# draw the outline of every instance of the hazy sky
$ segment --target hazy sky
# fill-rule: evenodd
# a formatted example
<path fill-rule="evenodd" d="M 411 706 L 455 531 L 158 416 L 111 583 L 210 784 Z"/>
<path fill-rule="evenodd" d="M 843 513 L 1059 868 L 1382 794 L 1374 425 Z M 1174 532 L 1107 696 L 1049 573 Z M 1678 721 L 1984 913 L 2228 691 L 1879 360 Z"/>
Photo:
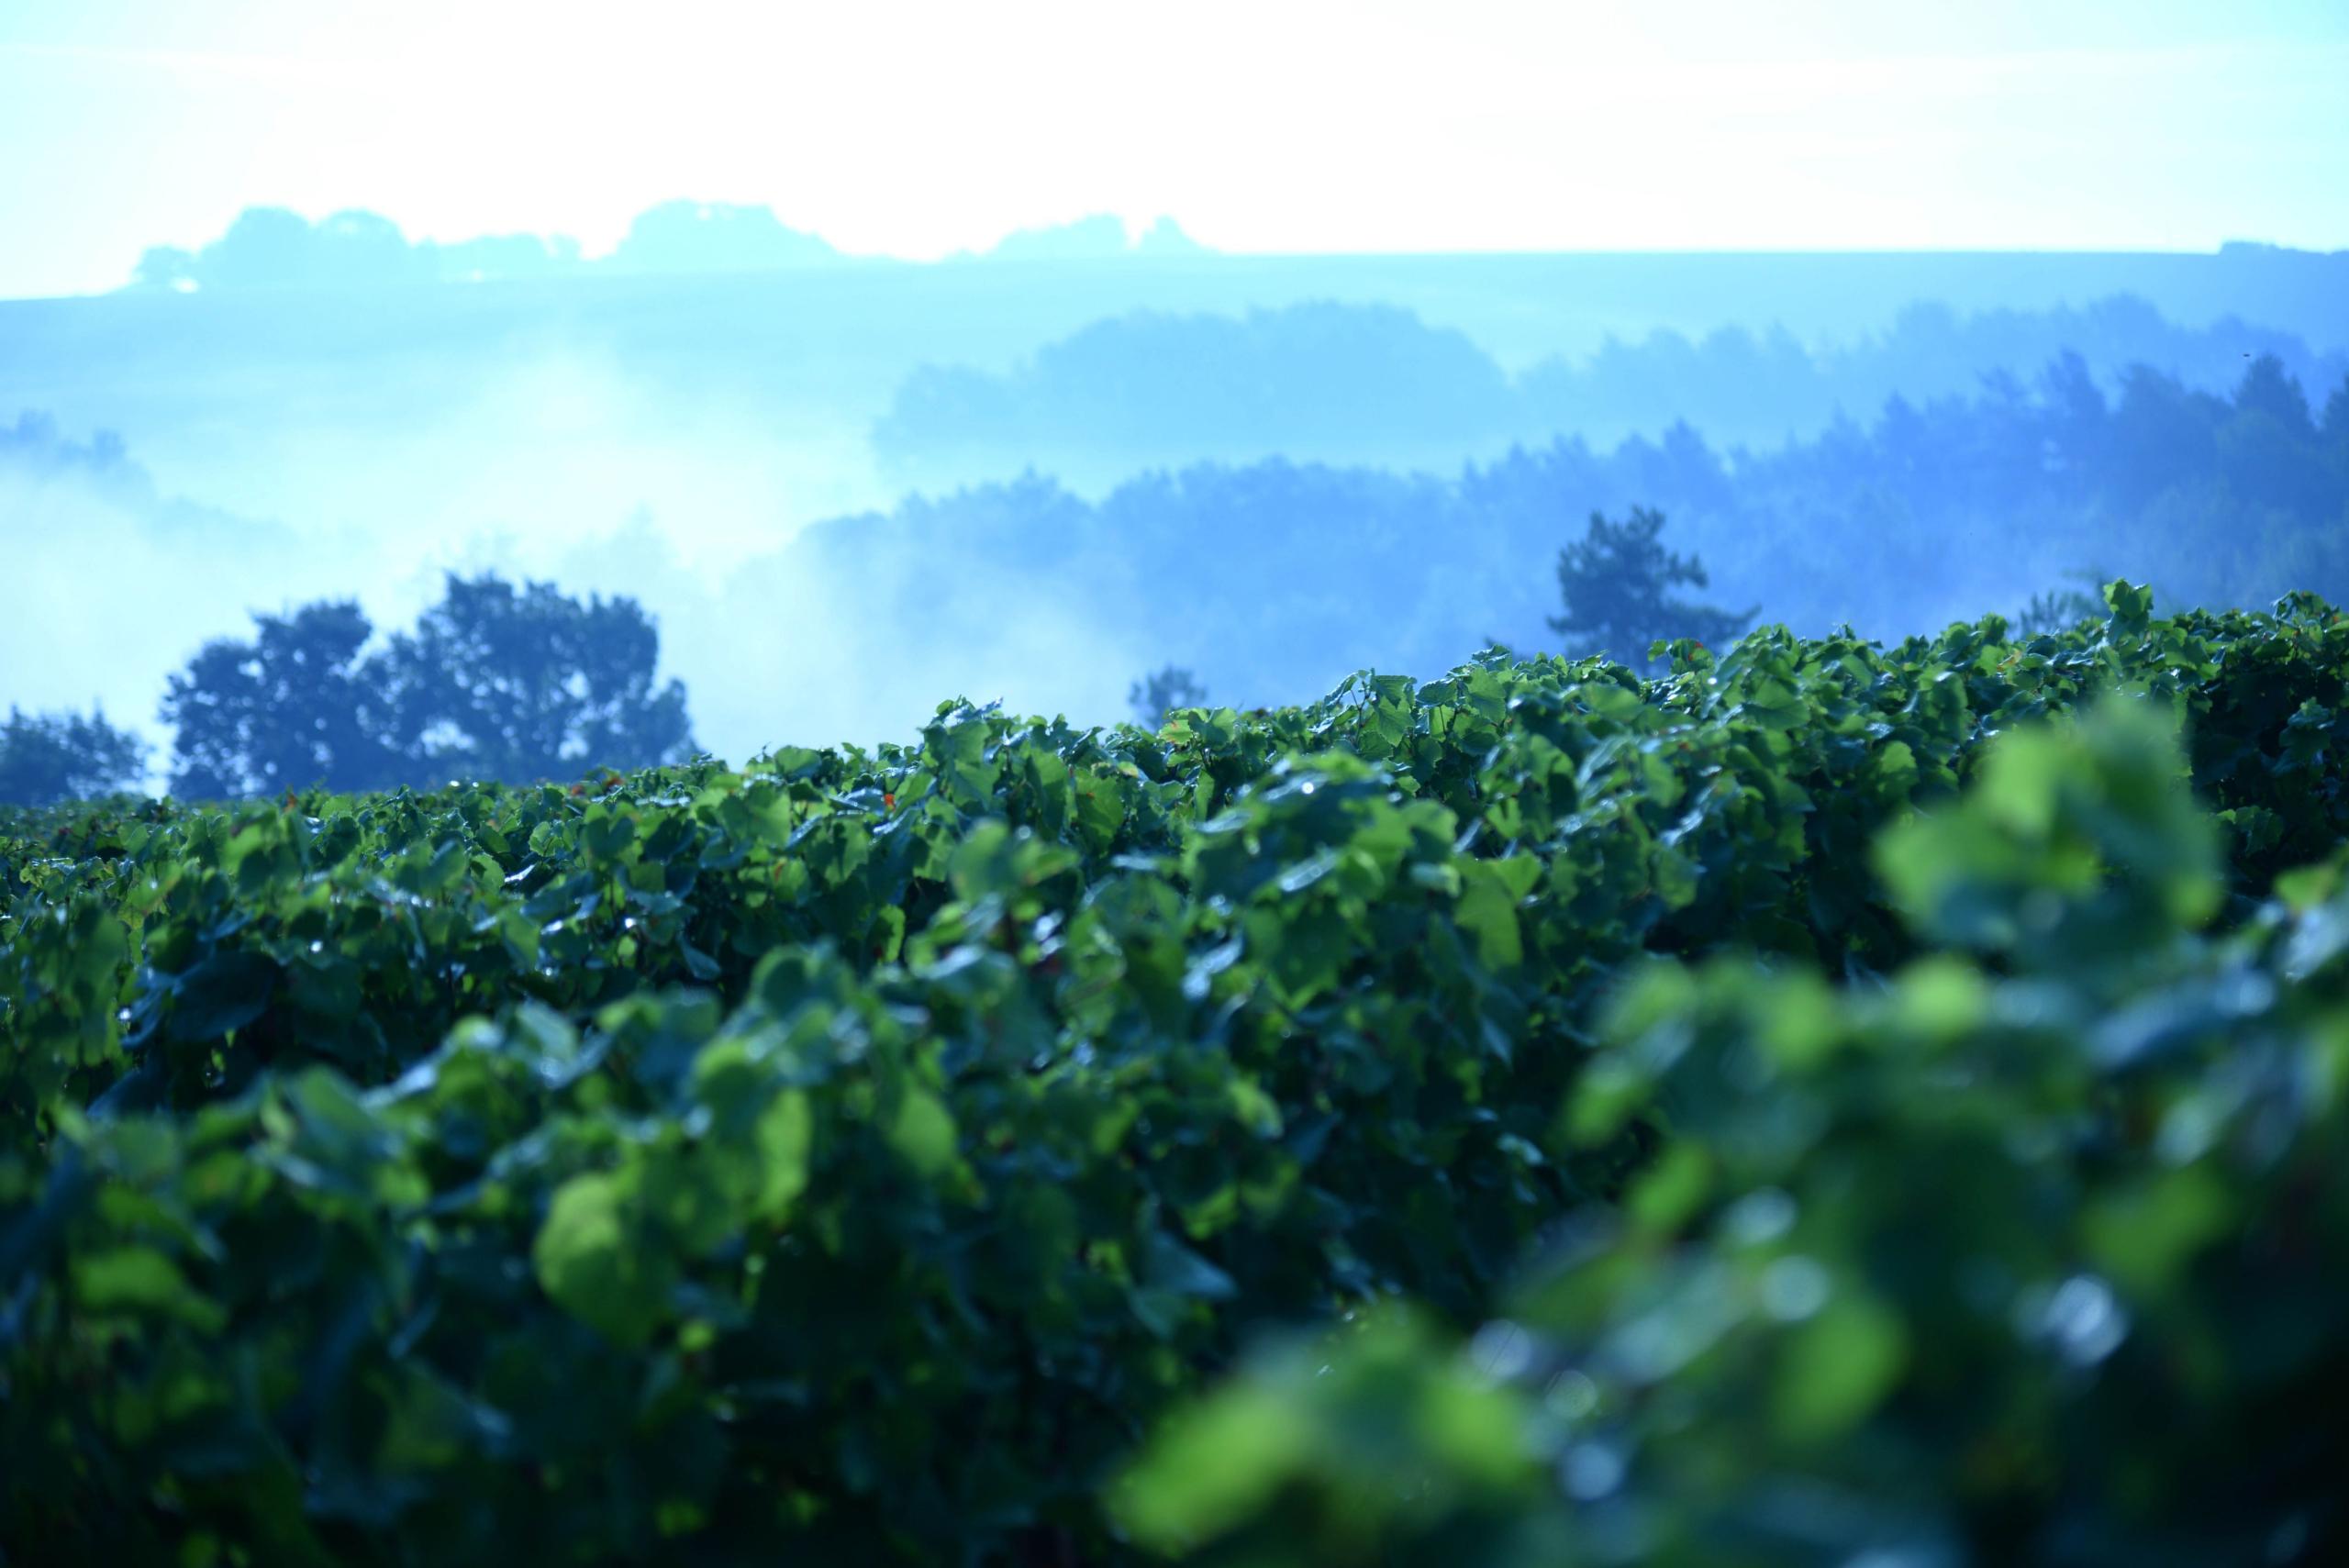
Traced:
<path fill-rule="evenodd" d="M 592 0 L 0 0 L 0 296 L 93 290 L 122 283 L 144 245 L 206 241 L 247 204 L 380 210 L 417 236 L 562 230 L 603 250 L 639 209 L 671 196 L 762 203 L 848 248 L 926 257 L 1095 210 L 1176 217 L 1199 238 L 1231 250 L 1923 247 L 2207 249 L 2230 237 L 2349 248 L 2349 0 L 1992 0 L 1770 4 L 1749 0 L 1451 0 L 1414 5 L 1308 0 L 1186 0 L 1181 5 L 945 0 L 675 0 L 618 6 Z"/>

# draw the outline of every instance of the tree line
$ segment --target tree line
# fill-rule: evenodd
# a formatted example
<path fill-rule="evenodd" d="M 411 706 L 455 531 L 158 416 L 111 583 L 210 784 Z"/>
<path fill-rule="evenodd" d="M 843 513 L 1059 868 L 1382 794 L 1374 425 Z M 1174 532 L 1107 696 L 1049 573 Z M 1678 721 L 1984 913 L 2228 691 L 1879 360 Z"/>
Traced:
<path fill-rule="evenodd" d="M 1561 547 L 1561 520 L 1653 508 L 1669 517 L 1672 548 L 1701 557 L 1720 601 L 1819 636 L 1846 622 L 1865 636 L 1894 641 L 1994 609 L 2019 617 L 2035 595 L 2086 576 L 2151 583 L 2165 605 L 2259 608 L 2295 590 L 2349 599 L 2349 379 L 2314 399 L 2281 360 L 2252 358 L 2222 395 L 2143 366 L 2110 379 L 2066 354 L 2032 375 L 1994 374 L 1964 396 L 1888 400 L 1877 414 L 1766 451 L 1723 448 L 1685 423 L 1608 448 L 1564 437 L 1442 473 L 1273 460 L 1144 471 L 1096 499 L 1037 474 L 906 502 L 890 511 L 813 525 L 773 558 L 747 563 L 726 591 L 754 600 L 774 583 L 824 581 L 860 594 L 858 624 L 908 662 L 947 668 L 1013 595 L 1061 604 L 1243 706 L 1283 700 L 1367 667 L 1434 675 L 1486 640 L 1536 647 L 1559 607 L 1546 562 Z"/>
<path fill-rule="evenodd" d="M 2151 581 L 2167 604 L 2254 607 L 2297 590 L 2349 601 L 2349 380 L 2318 407 L 2278 359 L 2253 359 L 2229 396 L 2200 392 L 2142 365 L 2110 388 L 2067 354 L 2031 381 L 1994 375 L 1971 397 L 1888 402 L 1878 418 L 1766 453 L 1717 450 L 1687 425 L 1602 452 L 1569 439 L 1442 477 L 1277 462 L 1150 473 L 1090 503 L 1035 475 L 809 528 L 772 562 L 745 568 L 741 590 L 755 593 L 763 569 L 829 579 L 858 594 L 858 623 L 888 629 L 908 658 L 1000 620 L 1007 606 L 1051 599 L 1139 634 L 1167 662 L 1132 695 L 1144 718 L 1217 692 L 1243 706 L 1323 686 L 1350 667 L 1435 671 L 1489 641 L 1531 645 L 1545 624 L 1572 649 L 1639 662 L 1654 638 L 1720 639 L 1761 611 L 1806 633 L 1845 623 L 1891 639 L 1995 607 L 2041 630 L 2098 611 L 2093 600 L 2054 585 L 2087 575 Z M 376 648 L 355 605 L 259 617 L 253 639 L 208 647 L 174 683 L 165 717 L 182 731 L 172 783 L 180 794 L 224 795 L 320 781 L 352 788 L 452 776 L 562 777 L 600 762 L 625 766 L 689 744 L 683 688 L 654 689 L 657 634 L 633 600 L 571 602 L 545 584 L 514 587 L 493 577 L 461 583 L 416 628 Z M 90 793 L 90 780 L 143 776 L 90 741 L 104 721 L 15 717 L 0 751 L 0 797 L 28 799 Z M 1561 516 L 1622 517 L 1567 546 L 1583 589 L 1526 570 L 1558 551 Z M 1729 609 L 1674 596 L 1715 583 Z M 1660 542 L 1669 515 L 1677 555 Z"/>
<path fill-rule="evenodd" d="M 171 793 L 193 800 L 265 795 L 317 784 L 346 793 L 462 777 L 513 783 L 576 776 L 588 766 L 629 768 L 681 760 L 694 749 L 682 682 L 657 684 L 658 631 L 634 599 L 570 599 L 544 582 L 516 585 L 487 573 L 473 579 L 449 575 L 443 598 L 406 631 L 372 649 L 374 627 L 355 601 L 318 601 L 282 614 L 256 613 L 250 639 L 215 639 L 169 681 L 159 716 L 176 729 Z M 1575 655 L 1608 653 L 1643 667 L 1651 642 L 1682 637 L 1727 642 L 1750 626 L 1759 608 L 1737 614 L 1685 600 L 1675 590 L 1709 582 L 1700 560 L 1662 547 L 1663 514 L 1639 507 L 1621 524 L 1592 513 L 1584 537 L 1561 550 L 1555 570 L 1564 612 L 1549 622 Z M 0 733 L 0 804 L 43 806 L 138 787 L 147 770 L 145 743 L 95 715 L 12 713 Z M 1138 721 L 1155 729 L 1174 708 L 1205 706 L 1209 694 L 1191 671 L 1169 665 L 1135 682 L 1129 697 Z"/>
<path fill-rule="evenodd" d="M 682 760 L 695 750 L 684 684 L 659 681 L 657 628 L 633 598 L 567 597 L 550 583 L 514 583 L 487 572 L 471 578 L 449 574 L 442 597 L 409 629 L 382 639 L 356 601 L 319 601 L 279 614 L 255 613 L 252 637 L 210 640 L 169 683 L 158 717 L 176 729 L 169 788 L 181 798 L 218 799 L 273 795 L 317 784 L 345 792 L 427 784 L 456 777 L 512 783 L 575 778 L 593 767 L 630 768 Z M 42 805 L 137 787 L 147 773 L 145 744 L 96 715 L 12 713 L 0 733 L 0 803 Z"/>
<path fill-rule="evenodd" d="M 1606 443 L 1685 419 L 1719 443 L 1773 445 L 1832 428 L 1845 412 L 1880 408 L 1896 395 L 1924 402 L 1976 393 L 1985 367 L 2043 365 L 2069 350 L 2087 373 L 2116 385 L 2133 365 L 2154 366 L 2189 390 L 2224 391 L 2254 358 L 2269 355 L 2304 385 L 2328 386 L 2349 372 L 2349 356 L 2232 318 L 2196 329 L 2168 320 L 2145 301 L 2124 294 L 2076 309 L 1959 313 L 1934 302 L 1913 303 L 1884 331 L 1843 347 L 1807 346 L 1784 330 L 1724 326 L 1695 339 L 1664 328 L 1632 343 L 1611 338 L 1583 361 L 1553 354 L 1513 374 L 1470 338 L 1394 306 L 1320 301 L 1231 316 L 1140 311 L 1091 323 L 1003 373 L 932 363 L 909 374 L 872 431 L 876 454 L 908 475 L 1024 462 L 1058 473 L 1116 472 L 1211 457 L 1245 460 L 1274 450 L 1298 459 L 1391 461 L 1573 430 Z"/>

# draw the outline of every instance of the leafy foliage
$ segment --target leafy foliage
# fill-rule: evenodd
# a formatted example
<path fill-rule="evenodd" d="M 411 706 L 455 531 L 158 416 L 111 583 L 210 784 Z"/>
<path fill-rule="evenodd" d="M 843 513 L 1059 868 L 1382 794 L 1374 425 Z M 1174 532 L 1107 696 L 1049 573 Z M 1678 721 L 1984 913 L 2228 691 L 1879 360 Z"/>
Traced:
<path fill-rule="evenodd" d="M 1671 591 L 1681 585 L 1706 587 L 1709 580 L 1698 558 L 1669 552 L 1658 539 L 1665 518 L 1652 508 L 1634 506 L 1624 523 L 1611 523 L 1597 511 L 1590 515 L 1586 538 L 1561 550 L 1555 571 L 1565 611 L 1548 619 L 1551 629 L 1564 636 L 1570 656 L 1612 653 L 1630 663 L 1643 663 L 1651 644 L 1685 639 L 1703 645 L 1731 640 L 1752 623 L 1759 609 L 1735 614 L 1675 598 Z"/>
<path fill-rule="evenodd" d="M 274 795 L 316 784 L 342 793 L 457 775 L 514 782 L 574 777 L 592 765 L 635 766 L 681 758 L 692 750 L 683 684 L 656 685 L 658 634 L 638 604 L 626 597 L 579 604 L 547 584 L 511 584 L 487 573 L 471 581 L 450 575 L 443 601 L 426 611 L 417 629 L 369 652 L 373 626 L 355 602 L 312 604 L 282 617 L 258 613 L 253 641 L 214 640 L 169 684 L 161 717 L 178 728 L 175 792 L 199 799 Z"/>
<path fill-rule="evenodd" d="M 131 788 L 144 778 L 147 747 L 137 736 L 108 724 L 101 711 L 85 717 L 76 713 L 26 716 L 14 706 L 5 726 L 0 726 L 0 806 L 42 806 Z"/>
<path fill-rule="evenodd" d="M 1649 1237 L 1616 1272 L 1664 1267 L 1749 1175 L 1843 1235 L 1915 1237 L 1950 1164 L 1838 1165 L 1836 1084 L 1859 1084 L 1854 1151 L 1895 1148 L 1896 1110 L 1865 1096 L 1898 1067 L 1865 1030 L 1992 1028 L 2016 1054 L 2060 1038 L 2074 1016 L 1894 1006 L 1932 974 L 2084 987 L 2097 998 L 2244 994 L 2193 944 L 2230 944 L 2287 999 L 2223 1018 L 2299 1019 L 2301 981 L 2261 957 L 2312 941 L 2324 889 L 2282 872 L 2325 859 L 2349 819 L 2337 773 L 2349 620 L 2310 599 L 2272 614 L 2151 617 L 2148 594 L 2116 586 L 2106 621 L 2021 643 L 1996 617 L 1891 648 L 1761 629 L 1719 658 L 1684 642 L 1654 682 L 1605 662 L 1483 656 L 1437 683 L 1364 675 L 1300 709 L 1178 711 L 1160 731 L 1086 731 L 948 704 L 913 744 L 677 763 L 564 788 L 483 785 L 13 820 L 0 850 L 0 1540 L 27 1559 L 295 1562 L 1102 1562 L 1226 1535 L 1298 1552 L 1513 1540 L 1553 1518 L 1550 1458 L 1491 1419 L 1523 1404 L 1514 1382 L 1462 1387 L 1442 1346 L 1508 1311 L 1564 1345 L 1592 1287 L 1520 1277 L 1520 1260 L 1561 1234 Z M 1166 1438 L 1220 1462 L 1220 1490 L 1100 1498 L 1143 1437 L 1267 1335 L 1304 1334 L 1353 1316 L 1363 1344 L 1240 1385 L 1251 1405 Z M 1836 1273 L 1815 1317 L 1864 1351 L 1794 1422 L 1831 1444 L 1891 1407 L 1918 1343 L 1896 1275 L 1848 1298 Z M 2028 747 L 1993 738 L 2076 710 L 2105 691 L 2184 720 L 2192 740 L 2177 762 L 2127 728 Z M 2105 1092 L 2051 1051 L 2030 1062 L 2031 1157 L 2054 1162 Z M 1685 1444 L 1692 1509 L 1758 1427 L 1672 1424 L 1672 1387 L 1653 1404 L 1657 1440 Z M 2218 1055 L 2218 1146 L 2259 1121 L 2265 1058 Z M 1267 1486 L 1316 1519 L 1305 1454 L 1345 1504 L 1334 1533 L 1257 1536 Z M 1720 1076 L 1742 1029 L 1795 1040 L 1787 1082 Z M 1609 1003 L 1662 958 L 1697 962 L 1697 980 L 1651 981 Z M 2229 1214 L 2254 1215 L 2273 1187 L 2221 1186 Z M 1678 1103 L 1681 1064 L 1724 1109 Z M 1748 1123 L 1809 1137 L 1748 1148 Z M 2181 766 L 2218 819 L 2185 804 Z"/>
<path fill-rule="evenodd" d="M 1920 935 L 1939 947 L 1883 982 L 1831 989 L 1813 969 L 1730 955 L 1634 974 L 1561 1118 L 1572 1144 L 1598 1145 L 1636 1117 L 1669 1120 L 1670 1145 L 1610 1212 L 1583 1211 L 1467 1346 L 1386 1317 L 1318 1346 L 1288 1345 L 1169 1427 L 1117 1496 L 1130 1528 L 1168 1551 L 1258 1562 L 2275 1562 L 2338 1561 L 2349 1534 L 2337 1497 L 2349 1332 L 2340 1277 L 2349 1251 L 2344 1048 L 2349 1048 L 2349 895 L 2338 857 L 2297 877 L 2243 926 L 2205 929 L 2222 895 L 2219 834 L 2194 805 L 2161 706 L 2121 697 L 2078 722 L 2002 736 L 1960 808 L 1913 817 L 1878 838 L 1877 867 Z M 1244 1468 L 1200 1462 L 1200 1433 L 1251 1432 Z"/>

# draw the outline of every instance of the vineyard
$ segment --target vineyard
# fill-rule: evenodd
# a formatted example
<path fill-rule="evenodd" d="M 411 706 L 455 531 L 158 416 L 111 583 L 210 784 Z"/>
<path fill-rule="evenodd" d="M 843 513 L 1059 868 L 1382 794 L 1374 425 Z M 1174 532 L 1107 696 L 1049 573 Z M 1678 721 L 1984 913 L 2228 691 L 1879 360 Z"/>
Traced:
<path fill-rule="evenodd" d="M 2349 617 L 2305 595 L 2266 613 L 2152 615 L 2149 593 L 2115 584 L 2101 617 L 2028 640 L 1997 617 L 1893 647 L 1763 628 L 1720 656 L 1680 641 L 1650 680 L 1616 662 L 1485 654 L 1434 683 L 1363 674 L 1309 706 L 1174 711 L 1161 729 L 1082 729 L 952 703 L 908 745 L 772 753 L 540 785 L 302 794 L 216 807 L 122 799 L 0 816 L 0 1562 L 213 1564 L 1319 1564 L 2268 1563 L 2349 1556 L 2340 1484 L 2349 1448 Z"/>

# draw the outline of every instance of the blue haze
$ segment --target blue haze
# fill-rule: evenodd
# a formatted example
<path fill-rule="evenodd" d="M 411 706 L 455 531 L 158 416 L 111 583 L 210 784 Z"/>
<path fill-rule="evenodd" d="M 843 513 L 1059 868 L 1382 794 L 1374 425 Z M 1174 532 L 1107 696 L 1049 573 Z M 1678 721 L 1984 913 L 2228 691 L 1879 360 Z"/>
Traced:
<path fill-rule="evenodd" d="M 0 705 L 105 709 L 148 730 L 166 673 L 259 610 L 356 593 L 387 629 L 437 598 L 443 571 L 492 569 L 641 599 L 662 621 L 664 672 L 686 679 L 702 739 L 730 756 L 777 741 L 897 736 L 951 694 L 1107 721 L 1143 669 L 1188 662 L 1222 701 L 1293 699 L 1361 665 L 1431 673 L 1487 639 L 1545 646 L 1554 552 L 1592 507 L 1664 506 L 1669 541 L 1713 568 L 1716 598 L 1812 629 L 1843 617 L 1887 637 L 2023 600 L 2087 568 L 2150 575 L 2171 595 L 2249 602 L 2292 586 L 2343 592 L 2327 537 L 2349 537 L 2349 517 L 2247 499 L 2262 430 L 2233 402 L 2246 366 L 2268 355 L 2308 402 L 2306 445 L 2323 467 L 2349 352 L 2349 258 L 2234 246 L 2216 254 L 1239 257 L 1200 252 L 1178 230 L 1097 221 L 1008 240 L 992 255 L 923 265 L 846 256 L 761 209 L 677 203 L 649 212 L 607 258 L 533 236 L 416 245 L 382 219 L 250 217 L 215 245 L 153 261 L 146 286 L 89 298 L 0 303 L 0 529 L 25 608 L 0 629 Z M 2041 427 L 2090 395 L 2113 408 L 2154 384 L 2208 447 L 2194 473 L 2153 486 L 2056 484 Z"/>

